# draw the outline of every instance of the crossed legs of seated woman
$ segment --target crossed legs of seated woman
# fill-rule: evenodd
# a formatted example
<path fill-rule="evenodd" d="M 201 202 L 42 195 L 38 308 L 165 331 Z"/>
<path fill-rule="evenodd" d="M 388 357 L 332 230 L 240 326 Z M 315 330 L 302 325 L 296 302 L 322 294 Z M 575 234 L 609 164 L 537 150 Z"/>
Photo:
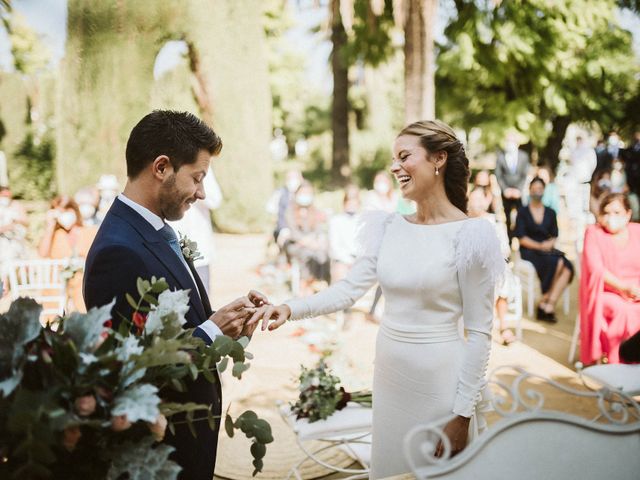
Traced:
<path fill-rule="evenodd" d="M 539 320 L 556 321 L 555 314 L 555 308 L 558 301 L 565 289 L 571 281 L 573 274 L 573 270 L 565 264 L 564 257 L 558 258 L 556 270 L 552 280 L 550 289 L 545 293 L 543 294 L 538 306 L 538 312 L 537 316 Z"/>

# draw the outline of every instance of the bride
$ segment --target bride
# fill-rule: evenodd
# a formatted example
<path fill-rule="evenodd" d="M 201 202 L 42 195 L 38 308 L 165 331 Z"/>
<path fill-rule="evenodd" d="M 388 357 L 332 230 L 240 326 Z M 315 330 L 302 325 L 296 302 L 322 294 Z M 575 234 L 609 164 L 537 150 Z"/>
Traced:
<path fill-rule="evenodd" d="M 363 251 L 345 279 L 312 296 L 290 300 L 279 306 L 267 305 L 258 310 L 249 322 L 262 321 L 262 328 L 276 329 L 288 320 L 314 317 L 348 308 L 378 280 L 387 302 L 377 338 L 373 388 L 373 416 L 371 478 L 382 478 L 410 471 L 402 451 L 403 438 L 413 426 L 454 414 L 444 431 L 451 441 L 453 455 L 462 450 L 467 443 L 469 428 L 486 384 L 485 375 L 489 357 L 495 282 L 505 266 L 492 225 L 482 219 L 471 219 L 466 216 L 469 167 L 463 146 L 451 128 L 443 122 L 435 120 L 413 123 L 402 130 L 394 142 L 391 171 L 397 179 L 403 196 L 416 202 L 418 211 L 411 216 L 378 212 L 365 218 L 361 232 Z M 461 335 L 458 326 L 461 317 L 467 333 L 466 341 Z"/>

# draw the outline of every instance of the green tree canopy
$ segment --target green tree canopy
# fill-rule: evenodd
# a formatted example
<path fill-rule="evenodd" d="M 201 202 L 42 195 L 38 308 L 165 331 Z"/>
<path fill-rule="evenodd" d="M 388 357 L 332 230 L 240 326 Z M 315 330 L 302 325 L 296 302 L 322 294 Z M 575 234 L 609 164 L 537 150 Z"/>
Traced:
<path fill-rule="evenodd" d="M 540 149 L 543 162 L 554 165 L 567 127 L 572 122 L 596 122 L 605 130 L 619 125 L 625 121 L 626 107 L 637 91 L 638 62 L 633 53 L 631 33 L 621 28 L 616 21 L 616 3 L 612 0 L 567 0 L 563 2 L 550 2 L 543 0 L 512 0 L 495 6 L 471 0 L 456 0 L 458 15 L 446 29 L 447 42 L 442 46 L 438 62 L 439 113 L 448 120 L 468 130 L 474 127 L 482 128 L 485 146 L 490 147 L 499 144 L 506 129 L 514 127 L 528 136 Z"/>

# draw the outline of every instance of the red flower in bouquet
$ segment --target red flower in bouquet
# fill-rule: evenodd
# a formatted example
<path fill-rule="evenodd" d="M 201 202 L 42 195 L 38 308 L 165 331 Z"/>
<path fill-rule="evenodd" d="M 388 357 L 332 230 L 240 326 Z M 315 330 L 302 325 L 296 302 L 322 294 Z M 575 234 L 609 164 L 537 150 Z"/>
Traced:
<path fill-rule="evenodd" d="M 134 313 L 132 317 L 132 322 L 135 327 L 136 327 L 137 333 L 137 334 L 141 334 L 144 329 L 145 324 L 147 319 L 147 313 L 135 312 Z"/>

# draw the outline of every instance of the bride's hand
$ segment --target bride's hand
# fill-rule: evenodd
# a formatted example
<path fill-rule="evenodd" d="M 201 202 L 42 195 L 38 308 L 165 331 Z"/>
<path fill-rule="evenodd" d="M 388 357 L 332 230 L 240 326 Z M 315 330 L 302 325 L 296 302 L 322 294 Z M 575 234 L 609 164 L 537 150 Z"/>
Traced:
<path fill-rule="evenodd" d="M 462 451 L 465 447 L 467 443 L 469 425 L 470 419 L 466 417 L 457 416 L 447 423 L 442 432 L 449 438 L 451 446 L 451 452 L 450 457 L 453 457 Z M 439 442 L 434 453 L 436 457 L 441 457 L 445 451 L 442 442 Z"/>
<path fill-rule="evenodd" d="M 270 331 L 276 329 L 285 323 L 291 317 L 291 311 L 288 305 L 284 304 L 276 306 L 267 304 L 261 307 L 254 313 L 247 323 L 252 324 L 262 320 L 262 325 L 261 330 L 263 331 L 268 328 Z M 273 320 L 273 323 L 269 324 L 269 320 Z"/>

